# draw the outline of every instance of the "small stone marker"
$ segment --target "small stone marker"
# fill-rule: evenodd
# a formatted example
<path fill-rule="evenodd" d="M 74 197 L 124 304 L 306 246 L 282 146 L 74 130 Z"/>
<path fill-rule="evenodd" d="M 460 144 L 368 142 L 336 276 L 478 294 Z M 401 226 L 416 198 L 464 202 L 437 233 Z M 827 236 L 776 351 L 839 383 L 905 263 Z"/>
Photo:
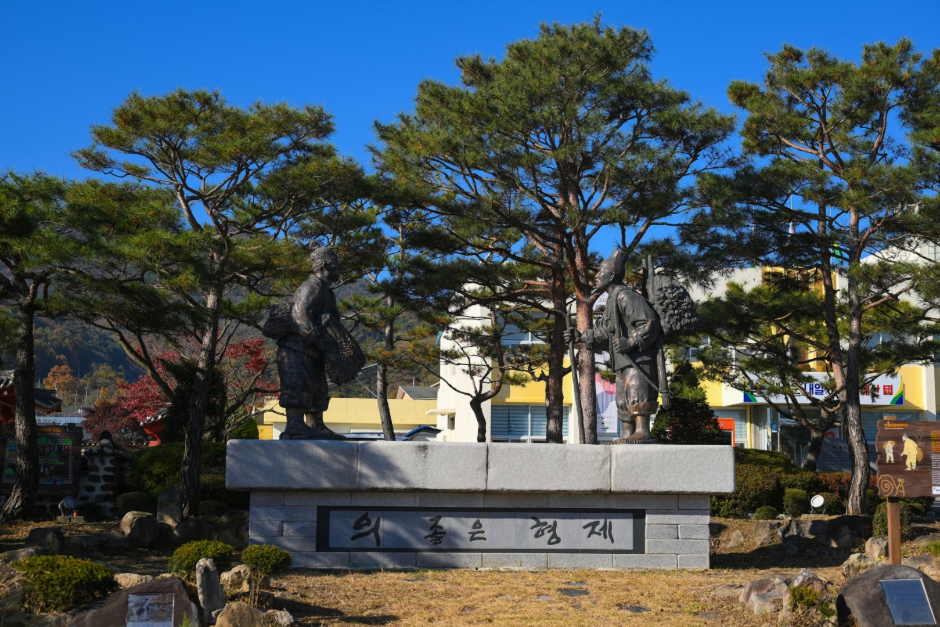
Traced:
<path fill-rule="evenodd" d="M 918 579 L 911 579 L 907 580 L 881 580 L 880 582 L 889 611 L 894 625 L 937 625 L 936 620 L 933 614 L 922 580 Z"/>
<path fill-rule="evenodd" d="M 173 487 L 162 491 L 158 497 L 157 521 L 167 524 L 174 528 L 181 523 L 183 519 L 182 504 L 182 493 L 179 488 Z"/>
<path fill-rule="evenodd" d="M 130 594 L 127 598 L 127 614 L 126 627 L 173 627 L 174 601 L 175 596 L 172 592 L 162 594 Z"/>

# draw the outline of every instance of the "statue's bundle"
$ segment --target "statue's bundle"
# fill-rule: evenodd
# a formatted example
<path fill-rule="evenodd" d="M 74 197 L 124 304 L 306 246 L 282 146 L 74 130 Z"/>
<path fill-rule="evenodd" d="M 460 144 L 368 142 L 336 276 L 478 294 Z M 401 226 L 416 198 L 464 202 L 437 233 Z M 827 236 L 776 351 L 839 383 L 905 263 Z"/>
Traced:
<path fill-rule="evenodd" d="M 297 326 L 292 316 L 293 298 L 276 303 L 270 307 L 268 316 L 261 330 L 264 336 L 277 340 L 289 334 L 298 332 Z"/>
<path fill-rule="evenodd" d="M 325 312 L 321 319 L 321 332 L 320 341 L 323 346 L 323 357 L 327 375 L 330 381 L 337 385 L 342 385 L 355 379 L 360 371 L 365 365 L 366 359 L 359 345 L 336 316 Z"/>

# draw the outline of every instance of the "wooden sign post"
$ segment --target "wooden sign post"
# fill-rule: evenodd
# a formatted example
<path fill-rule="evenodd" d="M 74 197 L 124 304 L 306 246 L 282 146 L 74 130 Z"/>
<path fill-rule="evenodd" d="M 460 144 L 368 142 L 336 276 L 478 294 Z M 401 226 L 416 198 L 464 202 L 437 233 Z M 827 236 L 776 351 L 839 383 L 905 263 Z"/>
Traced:
<path fill-rule="evenodd" d="M 900 516 L 899 497 L 931 497 L 940 496 L 940 422 L 881 420 L 878 424 L 878 431 L 876 439 L 877 461 L 877 479 L 878 495 L 887 498 L 888 556 L 889 564 L 901 564 Z M 934 469 L 933 453 L 937 453 L 938 463 Z"/>

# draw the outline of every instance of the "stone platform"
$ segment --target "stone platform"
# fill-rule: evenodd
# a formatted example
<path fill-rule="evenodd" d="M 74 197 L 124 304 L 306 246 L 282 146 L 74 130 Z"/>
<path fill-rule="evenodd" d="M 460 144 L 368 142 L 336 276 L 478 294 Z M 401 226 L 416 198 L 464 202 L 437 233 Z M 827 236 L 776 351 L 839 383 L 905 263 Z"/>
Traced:
<path fill-rule="evenodd" d="M 734 450 L 729 446 L 602 446 L 403 442 L 339 442 L 230 440 L 227 450 L 226 484 L 229 489 L 251 491 L 250 542 L 274 544 L 292 552 L 295 568 L 462 568 L 485 567 L 709 568 L 709 496 L 734 492 Z"/>

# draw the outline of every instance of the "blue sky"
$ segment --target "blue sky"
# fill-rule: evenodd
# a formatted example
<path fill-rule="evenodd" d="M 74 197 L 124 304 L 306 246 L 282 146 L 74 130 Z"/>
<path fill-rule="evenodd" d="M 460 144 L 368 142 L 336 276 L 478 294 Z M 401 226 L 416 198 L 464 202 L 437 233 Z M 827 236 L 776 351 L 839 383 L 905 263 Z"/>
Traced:
<path fill-rule="evenodd" d="M 862 43 L 910 37 L 921 52 L 940 47 L 940 0 L 887 3 L 864 0 L 817 2 L 717 1 L 503 1 L 271 2 L 176 2 L 70 2 L 0 1 L 0 57 L 4 62 L 0 109 L 0 170 L 39 171 L 78 179 L 89 175 L 74 164 L 69 152 L 88 145 L 90 125 L 108 122 L 110 111 L 134 90 L 156 95 L 179 87 L 219 89 L 232 104 L 246 105 L 258 100 L 321 104 L 333 115 L 338 130 L 332 139 L 341 152 L 367 164 L 373 120 L 392 121 L 397 113 L 410 110 L 417 85 L 424 77 L 457 83 L 455 57 L 472 53 L 500 57 L 508 42 L 536 35 L 539 22 L 584 22 L 600 11 L 606 24 L 648 29 L 657 50 L 652 66 L 654 75 L 725 111 L 733 111 L 724 92 L 731 79 L 761 80 L 766 68 L 763 52 L 777 51 L 785 41 L 801 47 L 820 46 L 844 58 L 858 59 Z"/>

